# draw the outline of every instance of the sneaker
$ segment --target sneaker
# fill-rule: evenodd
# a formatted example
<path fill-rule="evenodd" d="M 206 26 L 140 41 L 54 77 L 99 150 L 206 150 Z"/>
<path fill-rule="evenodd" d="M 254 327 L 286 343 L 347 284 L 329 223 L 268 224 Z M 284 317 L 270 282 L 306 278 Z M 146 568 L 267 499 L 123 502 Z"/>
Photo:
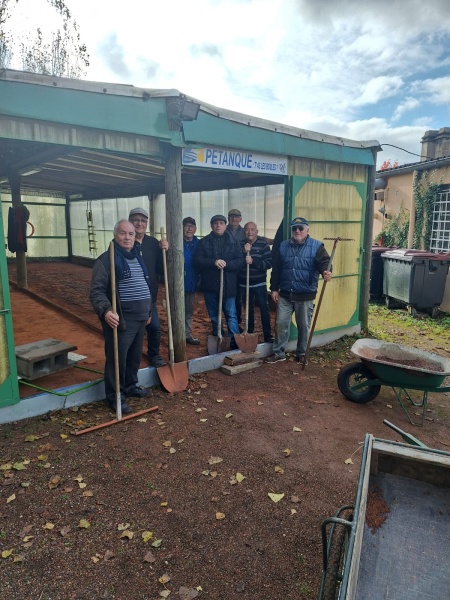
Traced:
<path fill-rule="evenodd" d="M 149 366 L 152 367 L 158 368 L 164 366 L 168 363 L 159 355 L 155 355 L 157 356 L 148 357 Z"/>
<path fill-rule="evenodd" d="M 132 409 L 127 403 L 123 401 L 121 404 L 121 407 L 122 415 L 126 415 L 132 413 Z M 107 402 L 109 407 L 112 411 L 116 412 L 116 403 L 110 402 L 112 403 Z"/>
<path fill-rule="evenodd" d="M 286 356 L 284 356 L 275 354 L 266 359 L 266 363 L 271 364 L 283 361 L 286 361 Z"/>
<path fill-rule="evenodd" d="M 200 344 L 200 340 L 192 337 L 193 336 L 190 336 L 186 338 L 186 343 L 192 345 L 198 345 Z"/>
<path fill-rule="evenodd" d="M 296 362 L 306 366 L 308 363 L 307 359 L 306 361 L 305 359 L 305 355 L 297 355 L 296 358 Z"/>
<path fill-rule="evenodd" d="M 151 394 L 151 390 L 142 387 L 136 386 L 133 387 L 126 392 L 126 396 L 127 398 L 131 397 L 138 398 L 145 398 L 149 396 Z"/>

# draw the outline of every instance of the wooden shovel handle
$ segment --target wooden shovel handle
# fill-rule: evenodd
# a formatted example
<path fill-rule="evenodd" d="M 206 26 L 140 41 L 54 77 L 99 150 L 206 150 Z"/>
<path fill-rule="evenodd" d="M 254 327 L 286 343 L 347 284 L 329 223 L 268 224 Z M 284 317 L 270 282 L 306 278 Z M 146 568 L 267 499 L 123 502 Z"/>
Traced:
<path fill-rule="evenodd" d="M 171 313 L 169 297 L 169 287 L 167 271 L 167 265 L 166 252 L 168 252 L 164 249 L 162 250 L 163 256 L 163 263 L 165 286 L 166 308 L 168 327 L 169 349 L 169 361 L 172 365 L 174 362 L 174 354 L 173 337 L 172 328 Z M 165 240 L 165 234 L 164 227 L 161 227 L 160 230 L 161 237 L 161 241 Z"/>

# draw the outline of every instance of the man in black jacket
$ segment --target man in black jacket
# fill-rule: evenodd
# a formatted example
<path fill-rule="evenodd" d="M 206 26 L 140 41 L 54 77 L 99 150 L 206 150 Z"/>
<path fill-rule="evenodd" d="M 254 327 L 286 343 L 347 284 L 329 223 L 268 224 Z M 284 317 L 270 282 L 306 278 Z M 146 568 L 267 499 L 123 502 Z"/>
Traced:
<path fill-rule="evenodd" d="M 109 250 L 103 253 L 96 261 L 93 268 L 90 292 L 90 301 L 101 322 L 105 341 L 105 362 L 104 379 L 106 400 L 111 409 L 116 410 L 115 362 L 114 355 L 114 335 L 113 330 L 117 328 L 118 340 L 118 357 L 122 414 L 130 414 L 132 410 L 125 400 L 129 397 L 144 397 L 149 394 L 137 385 L 145 326 L 150 322 L 152 301 L 147 270 L 141 258 L 134 248 L 135 232 L 133 224 L 126 220 L 121 220 L 114 226 L 114 247 L 117 313 L 112 311 L 111 267 Z"/>
<path fill-rule="evenodd" d="M 212 325 L 212 334 L 218 336 L 218 318 L 220 283 L 220 271 L 223 270 L 224 282 L 222 309 L 225 317 L 231 341 L 230 346 L 231 350 L 237 348 L 234 337 L 239 331 L 236 310 L 237 278 L 237 271 L 246 264 L 239 244 L 226 229 L 226 217 L 222 215 L 215 215 L 210 220 L 212 232 L 200 240 L 194 256 L 194 264 L 201 276 L 201 289 L 204 295 L 205 303 Z"/>
<path fill-rule="evenodd" d="M 161 336 L 159 319 L 156 305 L 158 289 L 158 284 L 159 276 L 163 276 L 163 268 L 162 249 L 168 249 L 168 245 L 167 241 L 159 241 L 155 238 L 146 234 L 148 219 L 148 213 L 142 208 L 138 207 L 131 210 L 129 214 L 129 220 L 134 226 L 136 234 L 135 245 L 145 264 L 150 278 L 150 286 L 152 297 L 152 317 L 150 322 L 146 328 L 147 333 L 148 359 L 150 367 L 159 367 L 163 366 L 167 363 L 160 355 L 160 340 Z"/>

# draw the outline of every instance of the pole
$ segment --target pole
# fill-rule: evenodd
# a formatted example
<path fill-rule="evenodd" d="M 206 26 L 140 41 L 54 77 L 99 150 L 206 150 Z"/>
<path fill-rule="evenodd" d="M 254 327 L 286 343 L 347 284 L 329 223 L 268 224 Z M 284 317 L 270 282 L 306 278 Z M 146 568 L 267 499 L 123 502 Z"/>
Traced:
<path fill-rule="evenodd" d="M 122 418 L 120 380 L 120 376 L 118 354 L 118 332 L 116 326 L 113 330 L 114 362 L 115 376 L 116 404 L 116 413 L 117 421 L 120 421 Z M 115 314 L 117 312 L 116 291 L 115 266 L 114 247 L 113 240 L 112 242 L 111 240 L 109 249 L 110 253 L 111 287 L 112 301 L 112 310 Z"/>

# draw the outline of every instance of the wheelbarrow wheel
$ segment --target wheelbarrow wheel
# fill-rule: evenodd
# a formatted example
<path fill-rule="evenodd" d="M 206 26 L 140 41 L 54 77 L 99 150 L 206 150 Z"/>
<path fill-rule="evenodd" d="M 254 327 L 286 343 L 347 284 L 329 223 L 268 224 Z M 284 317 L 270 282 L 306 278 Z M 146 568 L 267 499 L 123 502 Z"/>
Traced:
<path fill-rule="evenodd" d="M 338 600 L 343 574 L 348 551 L 348 535 L 346 526 L 339 523 L 335 523 L 333 528 L 330 533 L 331 537 L 329 544 L 327 556 L 327 567 L 324 576 L 323 590 L 321 600 Z M 351 519 L 351 514 L 348 515 L 339 515 L 343 518 Z"/>
<path fill-rule="evenodd" d="M 355 385 L 363 383 L 365 381 L 369 381 L 374 378 L 371 372 L 361 362 L 355 362 L 344 366 L 340 370 L 337 377 L 337 381 L 339 389 L 344 396 L 349 400 L 356 403 L 364 404 L 374 399 L 380 393 L 381 385 L 369 385 L 354 390 L 352 389 Z"/>

